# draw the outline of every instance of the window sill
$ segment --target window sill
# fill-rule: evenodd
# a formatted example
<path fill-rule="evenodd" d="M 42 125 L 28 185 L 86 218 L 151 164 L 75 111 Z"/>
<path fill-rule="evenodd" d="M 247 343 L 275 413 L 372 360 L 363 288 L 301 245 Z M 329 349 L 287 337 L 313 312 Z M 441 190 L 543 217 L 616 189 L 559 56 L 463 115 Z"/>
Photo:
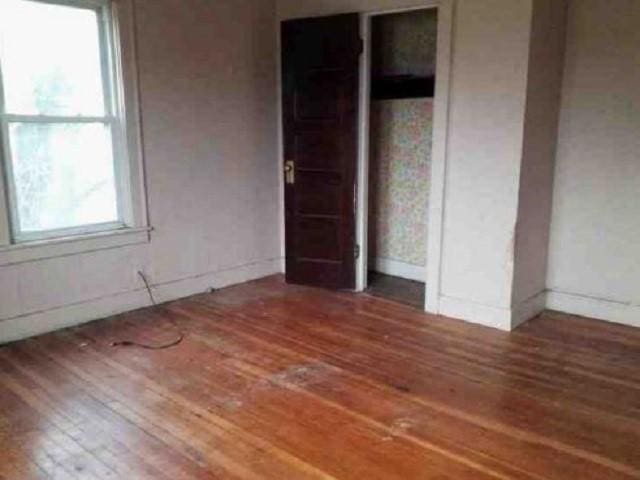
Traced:
<path fill-rule="evenodd" d="M 68 256 L 115 248 L 149 243 L 149 235 L 152 228 L 125 228 L 117 230 L 29 242 L 0 247 L 0 267 Z"/>

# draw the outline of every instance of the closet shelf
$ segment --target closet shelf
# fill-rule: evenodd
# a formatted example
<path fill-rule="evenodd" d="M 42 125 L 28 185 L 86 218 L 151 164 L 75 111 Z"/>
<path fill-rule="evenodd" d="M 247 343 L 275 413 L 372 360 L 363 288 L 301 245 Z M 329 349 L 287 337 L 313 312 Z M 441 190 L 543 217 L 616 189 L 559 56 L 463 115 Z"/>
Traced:
<path fill-rule="evenodd" d="M 435 89 L 435 77 L 425 77 L 410 75 L 397 75 L 395 76 L 382 76 L 372 78 L 371 92 L 371 96 L 374 100 L 397 99 L 433 97 Z"/>

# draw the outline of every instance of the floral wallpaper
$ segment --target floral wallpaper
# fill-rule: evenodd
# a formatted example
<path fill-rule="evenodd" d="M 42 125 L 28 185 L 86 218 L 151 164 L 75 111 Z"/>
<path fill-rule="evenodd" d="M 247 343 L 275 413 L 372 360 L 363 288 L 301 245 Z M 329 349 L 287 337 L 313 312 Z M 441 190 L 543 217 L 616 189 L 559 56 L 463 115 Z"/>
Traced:
<path fill-rule="evenodd" d="M 373 17 L 372 32 L 372 64 L 374 77 L 381 76 L 412 75 L 429 77 L 435 75 L 437 36 L 437 9 L 429 9 Z"/>
<path fill-rule="evenodd" d="M 369 210 L 369 248 L 371 257 L 390 259 L 418 266 L 426 266 L 426 245 L 432 137 L 433 100 L 429 98 L 419 99 L 385 100 L 372 102 L 371 109 L 370 203 Z"/>

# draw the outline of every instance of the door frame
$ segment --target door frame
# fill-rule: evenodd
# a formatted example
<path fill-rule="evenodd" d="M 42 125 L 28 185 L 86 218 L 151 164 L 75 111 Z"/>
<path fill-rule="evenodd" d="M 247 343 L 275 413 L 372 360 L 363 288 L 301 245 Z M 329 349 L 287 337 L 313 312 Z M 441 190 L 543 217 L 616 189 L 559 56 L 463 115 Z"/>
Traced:
<path fill-rule="evenodd" d="M 364 51 L 360 63 L 359 148 L 358 160 L 357 185 L 356 243 L 360 246 L 360 255 L 356 262 L 356 291 L 363 292 L 367 287 L 368 261 L 369 143 L 371 73 L 371 25 L 373 17 L 403 12 L 433 9 L 438 9 L 436 77 L 434 108 L 432 159 L 430 176 L 431 184 L 427 224 L 427 253 L 425 311 L 432 313 L 439 313 L 443 234 L 449 114 L 450 83 L 452 54 L 453 0 L 431 0 L 412 7 L 396 9 L 379 10 L 361 13 L 361 33 L 364 43 Z"/>

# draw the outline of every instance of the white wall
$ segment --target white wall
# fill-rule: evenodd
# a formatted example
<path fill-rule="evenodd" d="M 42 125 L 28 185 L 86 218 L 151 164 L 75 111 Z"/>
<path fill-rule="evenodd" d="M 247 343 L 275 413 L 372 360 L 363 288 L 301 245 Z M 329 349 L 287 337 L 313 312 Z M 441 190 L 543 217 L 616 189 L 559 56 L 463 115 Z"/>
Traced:
<path fill-rule="evenodd" d="M 548 306 L 561 310 L 640 326 L 640 27 L 640 3 L 636 0 L 570 0 L 568 33 L 554 196 L 548 279 Z"/>
<path fill-rule="evenodd" d="M 154 229 L 150 243 L 64 257 L 0 267 L 0 343 L 145 305 L 149 303 L 135 272 L 143 268 L 157 287 L 161 301 L 204 291 L 208 286 L 219 286 L 281 271 L 277 155 L 275 4 L 267 0 L 136 0 L 139 73 L 150 221 Z"/>
<path fill-rule="evenodd" d="M 465 0 L 457 2 L 452 75 L 442 268 L 442 313 L 507 329 L 511 327 L 511 307 L 520 166 L 522 157 L 532 3 L 528 1 L 490 0 Z"/>
<path fill-rule="evenodd" d="M 531 34 L 531 45 L 529 57 L 527 99 L 525 126 L 518 206 L 518 220 L 516 229 L 514 279 L 512 305 L 516 308 L 527 308 L 528 304 L 540 309 L 544 306 L 545 300 L 548 252 L 553 183 L 554 163 L 556 151 L 566 30 L 566 2 L 562 0 L 535 0 Z"/>

